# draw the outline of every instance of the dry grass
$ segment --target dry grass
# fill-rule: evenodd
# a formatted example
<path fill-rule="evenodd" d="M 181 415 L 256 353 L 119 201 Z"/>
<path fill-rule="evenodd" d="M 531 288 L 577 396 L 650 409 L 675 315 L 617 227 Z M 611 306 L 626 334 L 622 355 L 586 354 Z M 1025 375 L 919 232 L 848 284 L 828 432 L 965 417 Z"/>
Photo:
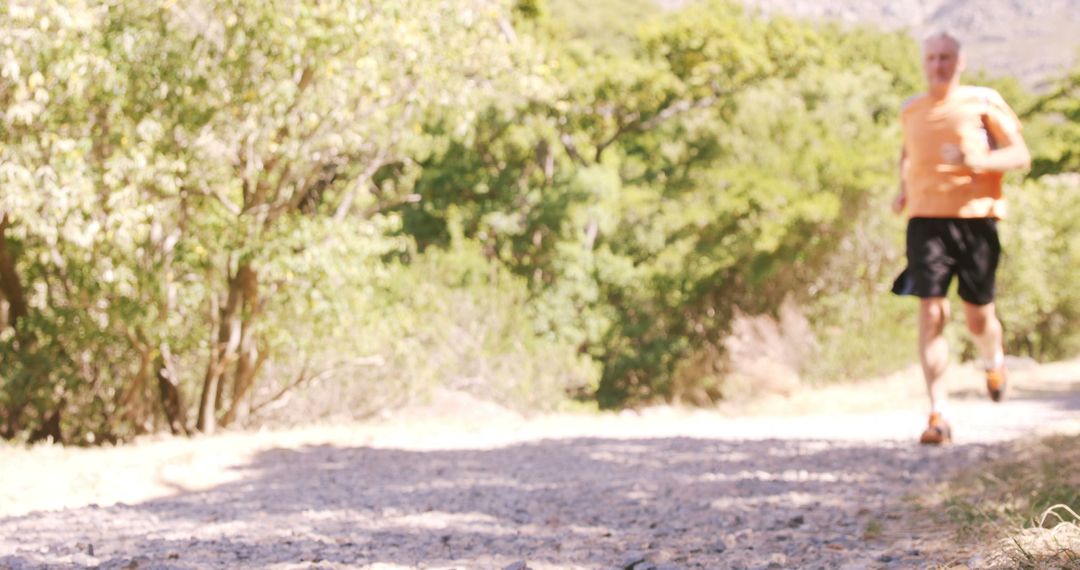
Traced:
<path fill-rule="evenodd" d="M 1036 527 L 1025 529 L 1003 541 L 1000 545 L 1000 550 L 991 556 L 990 561 L 992 567 L 1005 568 L 1080 568 L 1080 517 L 1076 512 L 1066 505 L 1056 505 L 1043 513 Z"/>
<path fill-rule="evenodd" d="M 937 492 L 917 501 L 916 510 L 932 519 L 950 538 L 936 548 L 940 560 L 949 561 L 944 567 L 1004 568 L 1053 569 L 1061 568 L 1080 569 L 1080 465 L 1080 435 L 1050 437 L 1039 441 L 1018 444 L 1014 455 L 965 474 L 942 486 Z"/>

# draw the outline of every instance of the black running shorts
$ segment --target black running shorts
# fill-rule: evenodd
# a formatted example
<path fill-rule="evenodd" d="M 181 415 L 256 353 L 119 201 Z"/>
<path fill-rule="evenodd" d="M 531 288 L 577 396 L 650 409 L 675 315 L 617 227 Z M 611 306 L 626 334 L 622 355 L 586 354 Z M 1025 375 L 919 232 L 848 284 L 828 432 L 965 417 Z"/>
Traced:
<path fill-rule="evenodd" d="M 995 275 L 1001 251 L 997 230 L 997 220 L 992 218 L 911 218 L 907 230 L 907 245 L 908 277 L 912 294 L 921 297 L 946 297 L 953 276 L 957 275 L 959 296 L 965 301 L 977 305 L 985 305 L 993 302 L 995 291 Z"/>

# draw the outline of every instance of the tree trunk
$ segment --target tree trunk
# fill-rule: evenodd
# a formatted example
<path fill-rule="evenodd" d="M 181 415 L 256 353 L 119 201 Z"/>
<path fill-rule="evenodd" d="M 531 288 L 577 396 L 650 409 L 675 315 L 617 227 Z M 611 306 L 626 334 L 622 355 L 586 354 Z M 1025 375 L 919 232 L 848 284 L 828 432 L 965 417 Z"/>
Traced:
<path fill-rule="evenodd" d="M 48 418 L 36 429 L 29 436 L 28 443 L 36 443 L 42 441 L 51 439 L 52 442 L 59 443 L 64 443 L 61 425 L 61 414 L 66 404 L 65 400 L 61 400 Z"/>
<path fill-rule="evenodd" d="M 227 426 L 247 413 L 248 405 L 243 401 L 254 386 L 255 380 L 266 359 L 266 353 L 258 350 L 254 334 L 248 335 L 245 331 L 245 337 L 242 341 L 234 379 L 232 400 L 229 408 L 222 420 L 222 425 Z"/>
<path fill-rule="evenodd" d="M 118 405 L 123 421 L 133 426 L 137 433 L 145 433 L 149 419 L 147 393 L 153 360 L 152 349 L 141 342 L 136 344 L 139 353 L 140 363 L 139 369 L 119 397 Z"/>
<path fill-rule="evenodd" d="M 256 321 L 261 311 L 258 287 L 258 273 L 246 264 L 237 275 L 243 296 L 240 340 L 238 348 L 236 369 L 234 373 L 230 405 L 222 421 L 222 425 L 229 425 L 236 419 L 244 406 L 243 401 L 254 384 L 255 379 L 266 358 L 266 354 L 259 351 Z"/>
<path fill-rule="evenodd" d="M 21 280 L 17 271 L 15 255 L 9 246 L 6 231 L 10 224 L 10 219 L 6 213 L 0 211 L 0 294 L 3 298 L 5 305 L 4 321 L 0 325 L 4 327 L 10 326 L 18 331 L 18 322 L 28 315 L 28 306 Z M 13 439 L 20 429 L 21 419 L 29 402 L 25 395 L 14 401 L 9 401 L 4 419 L 3 438 Z M 17 332 L 14 341 L 14 348 L 19 351 L 28 349 L 29 342 Z M 42 437 L 49 435 L 59 436 L 59 411 L 57 409 L 55 427 L 51 433 L 46 433 Z"/>
<path fill-rule="evenodd" d="M 209 359 L 206 369 L 197 422 L 197 430 L 207 434 L 212 434 L 216 429 L 216 401 L 222 374 L 227 356 L 232 319 L 230 313 L 235 311 L 231 290 L 225 309 L 219 308 L 220 304 L 217 295 L 211 295 L 211 302 L 212 328 L 217 328 L 216 337 L 211 344 Z"/>
<path fill-rule="evenodd" d="M 18 320 L 28 315 L 28 307 L 23 288 L 15 264 L 15 258 L 8 245 L 6 230 L 9 225 L 9 217 L 3 213 L 0 217 L 0 292 L 8 303 L 7 312 L 7 323 L 14 327 L 17 325 Z"/>
<path fill-rule="evenodd" d="M 167 344 L 162 344 L 155 365 L 160 395 L 160 400 L 164 414 L 170 430 L 173 435 L 189 435 L 185 415 L 186 408 L 182 394 L 179 388 L 179 378 L 173 365 L 171 352 Z"/>
<path fill-rule="evenodd" d="M 230 277 L 228 294 L 225 306 L 218 311 L 212 306 L 212 312 L 218 312 L 217 339 L 212 345 L 210 359 L 207 366 L 197 424 L 199 430 L 207 434 L 213 433 L 217 426 L 217 413 L 222 409 L 224 389 L 225 374 L 229 364 L 234 359 L 240 344 L 243 321 L 243 317 L 241 309 L 244 303 L 245 287 L 252 282 L 257 283 L 256 275 L 249 263 L 241 264 L 235 276 Z"/>
<path fill-rule="evenodd" d="M 599 234 L 599 227 L 598 223 L 594 217 L 590 217 L 585 229 L 585 247 L 586 251 L 592 251 L 594 248 L 596 240 Z"/>
<path fill-rule="evenodd" d="M 204 433 L 213 433 L 215 426 L 213 419 L 213 412 L 209 408 L 211 404 L 210 399 L 210 394 L 216 391 L 216 384 L 217 376 L 212 373 L 217 366 L 218 352 L 216 341 L 211 343 L 209 358 L 206 369 L 196 425 L 196 429 Z M 210 295 L 210 306 L 211 329 L 218 327 L 219 314 L 217 295 Z"/>

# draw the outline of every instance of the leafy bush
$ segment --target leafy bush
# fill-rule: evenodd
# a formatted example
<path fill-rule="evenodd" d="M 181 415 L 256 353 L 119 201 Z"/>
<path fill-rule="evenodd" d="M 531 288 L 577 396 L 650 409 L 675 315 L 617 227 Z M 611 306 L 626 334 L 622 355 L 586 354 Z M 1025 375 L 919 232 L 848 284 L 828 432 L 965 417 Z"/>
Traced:
<path fill-rule="evenodd" d="M 350 305 L 356 313 L 341 319 L 340 325 L 330 329 L 305 331 L 317 346 L 306 347 L 307 367 L 267 385 L 256 398 L 268 401 L 279 393 L 283 401 L 262 407 L 268 411 L 251 419 L 296 422 L 328 417 L 358 418 L 426 400 L 437 387 L 460 391 L 528 414 L 554 410 L 566 403 L 571 396 L 592 393 L 598 372 L 595 362 L 577 351 L 573 342 L 548 333 L 537 310 L 544 306 L 531 303 L 526 281 L 485 256 L 476 241 L 455 240 L 447 250 L 431 250 L 410 263 L 384 265 L 378 276 L 364 278 L 364 302 Z M 279 390 L 290 382 L 299 385 L 288 395 Z"/>
<path fill-rule="evenodd" d="M 999 279 L 999 308 L 1005 332 L 1007 353 L 1029 355 L 1041 361 L 1075 356 L 1080 350 L 1080 292 L 1075 285 L 1080 282 L 1080 176 L 1076 173 L 1042 177 L 1008 189 L 1010 215 L 1000 226 L 1004 252 Z"/>

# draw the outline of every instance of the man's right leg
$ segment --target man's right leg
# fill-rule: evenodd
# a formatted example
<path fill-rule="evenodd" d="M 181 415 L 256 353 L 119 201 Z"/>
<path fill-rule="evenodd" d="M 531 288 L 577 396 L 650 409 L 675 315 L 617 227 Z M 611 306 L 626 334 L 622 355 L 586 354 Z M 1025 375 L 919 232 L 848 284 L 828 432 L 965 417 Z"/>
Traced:
<path fill-rule="evenodd" d="M 948 365 L 948 345 L 943 333 L 950 311 L 947 294 L 954 273 L 956 261 L 950 246 L 952 242 L 951 220 L 930 218 L 911 218 L 907 226 L 906 253 L 910 274 L 913 279 L 913 293 L 920 298 L 919 319 L 919 354 L 931 407 L 929 422 L 919 441 L 928 444 L 941 444 L 951 440 L 951 432 L 945 417 L 946 393 L 943 378 Z"/>
<path fill-rule="evenodd" d="M 931 411 L 929 425 L 920 438 L 921 443 L 930 444 L 941 444 L 951 440 L 951 430 L 944 416 L 947 395 L 943 380 L 948 364 L 948 345 L 943 333 L 945 325 L 949 317 L 949 303 L 946 297 L 929 297 L 920 299 L 919 326 L 919 352 L 931 407 Z"/>
<path fill-rule="evenodd" d="M 946 297 L 929 297 L 920 299 L 919 328 L 919 346 L 920 358 L 932 411 L 938 411 L 945 404 L 946 396 L 944 385 L 940 380 L 944 375 L 948 365 L 948 345 L 943 333 L 945 325 L 949 317 L 949 303 Z"/>

